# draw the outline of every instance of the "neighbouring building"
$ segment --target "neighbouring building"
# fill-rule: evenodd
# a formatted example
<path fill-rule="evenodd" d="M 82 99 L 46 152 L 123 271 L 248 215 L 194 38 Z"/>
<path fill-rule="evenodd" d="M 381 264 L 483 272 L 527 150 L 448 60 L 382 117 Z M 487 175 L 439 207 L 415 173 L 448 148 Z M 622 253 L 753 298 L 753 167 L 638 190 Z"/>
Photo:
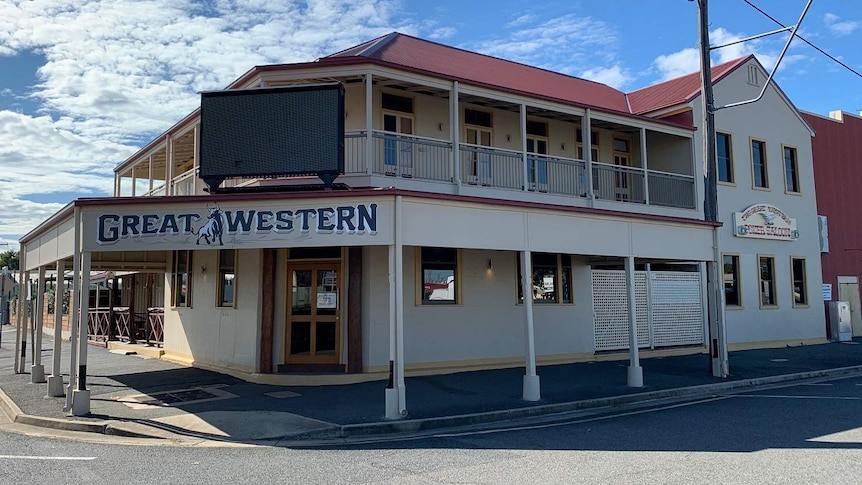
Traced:
<path fill-rule="evenodd" d="M 767 74 L 754 56 L 746 56 L 713 67 L 717 159 L 718 217 L 721 222 L 719 245 L 723 266 L 725 313 L 728 343 L 732 348 L 821 341 L 826 335 L 821 299 L 820 243 L 812 155 L 812 128 L 775 82 L 764 87 Z M 687 120 L 702 125 L 703 116 L 699 73 L 693 73 L 630 93 L 633 111 L 662 119 Z M 700 129 L 695 138 L 696 160 L 702 160 L 703 145 Z M 757 102 L 721 109 L 725 105 L 758 98 L 763 90 L 763 96 Z"/>
<path fill-rule="evenodd" d="M 267 88 L 336 81 L 345 87 L 344 188 L 315 189 L 313 178 L 254 178 L 226 180 L 222 192 L 206 193 L 199 177 L 200 109 L 188 115 L 115 169 L 115 197 L 76 200 L 22 238 L 22 264 L 29 270 L 72 267 L 77 247 L 82 275 L 92 269 L 123 275 L 123 295 L 118 303 L 144 325 L 158 326 L 165 358 L 257 379 L 263 374 L 321 373 L 392 377 L 386 405 L 404 408 L 404 369 L 426 371 L 525 365 L 524 398 L 539 399 L 537 364 L 593 359 L 615 352 L 670 348 L 703 353 L 708 339 L 706 269 L 714 260 L 713 237 L 717 224 L 703 221 L 703 170 L 699 143 L 697 89 L 685 78 L 628 94 L 601 84 L 394 33 L 311 62 L 254 67 L 226 89 Z M 727 139 L 724 162 L 734 176 L 719 187 L 725 298 L 737 298 L 727 309 L 728 335 L 734 344 L 757 346 L 823 340 L 823 311 L 808 304 L 820 279 L 809 127 L 779 89 L 771 86 L 761 104 L 720 112 L 718 126 Z M 751 57 L 716 67 L 716 99 L 736 101 L 759 89 L 761 66 Z M 794 186 L 781 181 L 785 158 L 792 157 Z M 631 288 L 637 333 L 630 333 L 628 293 Z M 750 176 L 752 146 L 759 151 Z"/>
<path fill-rule="evenodd" d="M 860 308 L 859 280 L 862 276 L 862 229 L 858 209 L 862 200 L 859 190 L 862 182 L 862 117 L 842 111 L 833 111 L 826 117 L 807 112 L 803 114 L 816 133 L 813 143 L 814 174 L 817 187 L 817 205 L 819 214 L 824 216 L 821 221 L 823 247 L 822 261 L 824 301 L 846 301 L 850 303 L 852 333 L 854 337 L 862 336 L 862 312 Z"/>

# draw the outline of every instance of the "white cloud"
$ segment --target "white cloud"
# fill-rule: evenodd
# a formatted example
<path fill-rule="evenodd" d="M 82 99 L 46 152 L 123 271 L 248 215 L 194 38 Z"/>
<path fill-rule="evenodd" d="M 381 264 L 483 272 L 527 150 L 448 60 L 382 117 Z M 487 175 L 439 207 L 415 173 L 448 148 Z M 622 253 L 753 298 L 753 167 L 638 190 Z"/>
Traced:
<path fill-rule="evenodd" d="M 400 4 L 398 0 L 295 0 L 285 1 L 237 0 L 200 3 L 192 0 L 35 0 L 27 2 L 0 2 L 0 66 L 17 53 L 37 51 L 48 60 L 38 71 L 38 82 L 30 94 L 30 101 L 37 103 L 40 111 L 23 114 L 0 110 L 0 235 L 21 235 L 63 205 L 31 201 L 48 199 L 45 194 L 74 192 L 105 196 L 112 190 L 112 168 L 153 137 L 199 106 L 199 91 L 220 89 L 255 65 L 310 60 L 395 30 L 411 33 L 417 26 L 396 20 Z M 452 35 L 451 31 L 438 26 L 436 36 Z"/>
<path fill-rule="evenodd" d="M 823 21 L 826 26 L 833 34 L 841 36 L 849 35 L 862 26 L 862 22 L 856 21 L 842 21 L 840 17 L 831 13 L 827 13 L 823 15 Z"/>
<path fill-rule="evenodd" d="M 674 78 L 690 73 L 699 69 L 700 63 L 699 51 L 695 48 L 688 48 L 671 54 L 658 56 L 654 62 L 655 67 L 662 73 L 661 80 L 666 80 Z"/>
<path fill-rule="evenodd" d="M 609 24 L 592 18 L 569 14 L 540 22 L 534 15 L 523 15 L 512 21 L 507 27 L 520 27 L 520 29 L 507 33 L 502 37 L 498 37 L 473 45 L 467 46 L 468 49 L 514 61 L 536 66 L 568 74 L 592 71 L 613 70 L 603 66 L 616 64 L 616 46 L 619 40 L 616 30 Z"/>
<path fill-rule="evenodd" d="M 634 79 L 620 66 L 616 65 L 609 68 L 596 68 L 587 70 L 580 73 L 579 77 L 608 85 L 615 88 L 619 89 Z"/>
<path fill-rule="evenodd" d="M 753 53 L 767 70 L 771 70 L 777 61 L 780 50 L 787 37 L 780 40 L 781 44 L 773 43 L 768 44 L 761 40 L 753 40 L 745 42 L 733 43 L 747 37 L 746 35 L 731 32 L 721 27 L 710 31 L 710 46 L 727 46 L 711 51 L 711 63 L 715 65 L 730 61 Z M 654 60 L 653 65 L 660 74 L 660 81 L 671 79 L 700 70 L 700 56 L 699 49 L 691 47 L 673 53 L 659 56 Z M 784 66 L 808 58 L 799 54 L 792 55 L 787 53 L 782 64 Z M 794 43 L 791 47 L 798 45 Z"/>

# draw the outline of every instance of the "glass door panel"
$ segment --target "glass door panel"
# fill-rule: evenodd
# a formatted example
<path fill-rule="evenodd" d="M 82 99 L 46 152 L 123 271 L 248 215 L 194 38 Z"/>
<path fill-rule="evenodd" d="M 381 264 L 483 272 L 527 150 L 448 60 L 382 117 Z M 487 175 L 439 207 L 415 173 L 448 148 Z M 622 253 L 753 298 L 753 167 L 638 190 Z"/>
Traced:
<path fill-rule="evenodd" d="M 290 363 L 338 363 L 339 336 L 340 294 L 339 263 L 304 263 L 292 265 L 289 270 L 290 280 L 291 304 L 288 310 L 287 321 L 285 362 Z"/>

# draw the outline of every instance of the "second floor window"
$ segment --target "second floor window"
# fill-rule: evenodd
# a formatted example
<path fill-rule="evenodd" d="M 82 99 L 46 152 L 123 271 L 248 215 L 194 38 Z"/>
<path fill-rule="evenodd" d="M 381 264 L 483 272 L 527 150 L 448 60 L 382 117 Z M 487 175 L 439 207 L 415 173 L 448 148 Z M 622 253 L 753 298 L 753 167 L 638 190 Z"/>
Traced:
<path fill-rule="evenodd" d="M 716 133 L 716 140 L 717 162 L 717 178 L 719 182 L 734 183 L 734 175 L 732 154 L 731 135 L 723 133 Z"/>
<path fill-rule="evenodd" d="M 753 176 L 752 182 L 754 188 L 769 188 L 766 152 L 766 147 L 765 142 L 757 140 L 752 140 L 751 145 L 752 168 Z"/>
<path fill-rule="evenodd" d="M 785 176 L 786 188 L 787 192 L 796 193 L 800 192 L 799 176 L 798 171 L 797 153 L 796 149 L 791 147 L 784 147 L 784 154 Z"/>

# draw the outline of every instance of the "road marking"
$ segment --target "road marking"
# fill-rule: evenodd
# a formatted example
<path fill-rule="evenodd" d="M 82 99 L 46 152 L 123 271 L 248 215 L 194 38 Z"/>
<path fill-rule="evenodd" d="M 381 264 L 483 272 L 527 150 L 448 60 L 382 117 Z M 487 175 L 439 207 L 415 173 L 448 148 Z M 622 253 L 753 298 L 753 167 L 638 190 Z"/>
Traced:
<path fill-rule="evenodd" d="M 827 383 L 811 383 L 807 384 L 801 384 L 804 386 L 814 386 L 827 387 L 832 386 L 835 384 Z"/>
<path fill-rule="evenodd" d="M 27 456 L 5 455 L 0 455 L 0 459 L 13 459 L 36 460 L 72 460 L 87 461 L 91 461 L 96 459 L 96 457 L 67 457 L 59 456 L 61 457 L 43 456 Z"/>
<path fill-rule="evenodd" d="M 836 396 L 832 397 L 828 396 L 804 396 L 782 395 L 752 395 L 747 394 L 743 395 L 735 395 L 731 397 L 754 398 L 769 398 L 792 399 L 815 399 L 838 400 L 862 400 L 862 397 L 854 397 Z"/>

